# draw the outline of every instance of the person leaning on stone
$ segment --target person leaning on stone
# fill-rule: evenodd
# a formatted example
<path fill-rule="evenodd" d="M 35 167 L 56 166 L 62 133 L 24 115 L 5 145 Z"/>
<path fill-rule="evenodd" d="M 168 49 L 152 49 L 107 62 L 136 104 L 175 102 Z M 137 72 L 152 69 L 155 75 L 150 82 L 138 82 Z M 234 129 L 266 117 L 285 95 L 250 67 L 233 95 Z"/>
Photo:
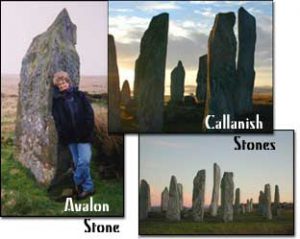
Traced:
<path fill-rule="evenodd" d="M 94 124 L 94 113 L 92 108 L 84 93 L 79 90 L 71 84 L 71 81 L 67 72 L 60 71 L 54 74 L 53 83 L 54 86 L 53 91 L 53 101 L 52 112 L 58 134 L 59 143 L 67 145 L 72 155 L 74 166 L 74 171 L 73 178 L 75 185 L 78 200 L 79 199 L 83 199 L 95 193 L 94 186 L 91 176 L 90 169 L 90 164 L 92 152 L 91 146 Z"/>

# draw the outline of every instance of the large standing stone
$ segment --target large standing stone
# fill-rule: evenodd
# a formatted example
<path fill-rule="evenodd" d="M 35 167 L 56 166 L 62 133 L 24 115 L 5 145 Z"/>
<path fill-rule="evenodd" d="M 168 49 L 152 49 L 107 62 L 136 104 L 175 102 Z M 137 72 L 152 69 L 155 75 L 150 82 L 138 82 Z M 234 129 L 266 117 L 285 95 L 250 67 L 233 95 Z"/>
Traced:
<path fill-rule="evenodd" d="M 72 163 L 68 150 L 66 146 L 57 144 L 57 134 L 52 114 L 52 83 L 53 75 L 59 71 L 64 71 L 68 73 L 73 84 L 78 87 L 79 81 L 79 57 L 75 49 L 76 39 L 76 26 L 71 21 L 67 11 L 64 8 L 59 14 L 52 25 L 43 33 L 34 38 L 22 61 L 22 66 L 20 76 L 18 106 L 17 106 L 16 133 L 16 157 L 25 167 L 29 168 L 38 182 L 48 185 L 53 178 L 57 178 L 64 175 L 70 167 Z"/>
<path fill-rule="evenodd" d="M 192 204 L 193 220 L 196 221 L 203 221 L 204 213 L 205 193 L 205 184 L 206 174 L 205 170 L 199 170 L 193 181 L 193 193 Z"/>
<path fill-rule="evenodd" d="M 218 208 L 219 197 L 220 183 L 220 168 L 215 162 L 214 165 L 214 170 L 213 187 L 211 203 L 210 208 L 210 212 L 211 216 L 217 216 Z"/>
<path fill-rule="evenodd" d="M 211 118 L 210 125 L 215 125 L 216 121 L 222 120 L 223 114 L 230 114 L 231 118 L 234 118 L 235 114 L 234 107 L 234 92 L 236 85 L 236 66 L 235 62 L 236 54 L 236 46 L 237 44 L 233 29 L 235 22 L 235 16 L 233 12 L 228 13 L 220 13 L 216 16 L 212 30 L 211 30 L 208 42 L 208 51 L 207 62 L 208 66 L 207 79 L 207 89 L 205 111 L 205 119 L 207 115 L 213 115 L 216 117 Z"/>
<path fill-rule="evenodd" d="M 178 188 L 179 198 L 179 202 L 180 210 L 184 209 L 183 208 L 183 185 L 179 183 L 177 184 Z"/>
<path fill-rule="evenodd" d="M 127 80 L 125 80 L 122 86 L 121 93 L 121 104 L 125 105 L 126 106 L 131 99 L 130 85 L 129 84 Z"/>
<path fill-rule="evenodd" d="M 199 102 L 204 101 L 205 101 L 206 97 L 207 85 L 207 54 L 202 56 L 199 59 L 199 63 L 197 76 L 196 83 L 197 81 L 196 96 Z"/>
<path fill-rule="evenodd" d="M 161 194 L 161 211 L 163 212 L 167 211 L 168 207 L 169 195 L 168 189 L 166 186 L 165 188 Z"/>
<path fill-rule="evenodd" d="M 251 113 L 253 108 L 252 101 L 252 97 L 254 86 L 255 75 L 254 64 L 255 53 L 256 35 L 256 21 L 254 16 L 249 13 L 242 7 L 238 10 L 238 30 L 239 48 L 238 52 L 237 75 L 237 88 L 236 92 L 237 96 L 236 101 L 236 113 L 240 115 L 242 114 Z"/>
<path fill-rule="evenodd" d="M 280 214 L 280 201 L 279 186 L 277 185 L 275 185 L 275 189 L 274 202 L 274 208 L 273 213 L 275 216 L 279 216 Z"/>
<path fill-rule="evenodd" d="M 176 67 L 172 70 L 171 75 L 171 102 L 177 103 L 183 101 L 184 91 L 185 72 L 183 65 L 181 61 L 179 61 Z"/>
<path fill-rule="evenodd" d="M 265 214 L 264 210 L 265 212 L 264 207 L 264 192 L 262 191 L 260 191 L 258 202 L 258 212 L 259 214 L 263 215 Z"/>
<path fill-rule="evenodd" d="M 231 172 L 224 172 L 223 177 L 221 183 L 221 204 L 222 218 L 224 222 L 232 221 L 233 219 L 233 206 L 234 190 L 233 173 Z"/>
<path fill-rule="evenodd" d="M 265 213 L 265 217 L 268 219 L 272 219 L 271 202 L 271 193 L 270 184 L 266 184 L 264 189 L 264 193 L 265 199 L 264 204 L 265 210 L 264 208 Z"/>
<path fill-rule="evenodd" d="M 112 132 L 119 132 L 120 130 L 120 95 L 119 76 L 117 62 L 117 56 L 115 43 L 114 38 L 113 36 L 109 34 L 108 37 L 108 90 L 109 90 L 108 94 L 109 100 L 108 99 L 109 107 L 109 131 Z"/>
<path fill-rule="evenodd" d="M 236 215 L 237 213 L 237 215 L 241 213 L 241 209 L 240 198 L 240 190 L 238 187 L 235 191 L 235 199 L 234 210 Z"/>
<path fill-rule="evenodd" d="M 134 98 L 137 102 L 137 115 L 139 127 L 139 132 L 161 132 L 163 125 L 164 97 L 164 91 L 165 73 L 167 49 L 169 16 L 166 12 L 153 17 L 148 28 L 142 38 L 140 48 L 140 54 L 135 64 Z"/>
<path fill-rule="evenodd" d="M 179 195 L 176 177 L 172 175 L 169 188 L 169 196 L 168 207 L 166 215 L 166 218 L 171 221 L 180 221 L 181 218 L 180 209 Z"/>
<path fill-rule="evenodd" d="M 250 200 L 248 199 L 247 198 L 246 208 L 246 212 L 249 213 L 251 212 Z"/>
<path fill-rule="evenodd" d="M 150 191 L 150 187 L 146 180 L 141 180 L 139 195 L 139 216 L 140 220 L 146 219 L 148 216 L 148 212 L 150 211 L 151 207 Z"/>
<path fill-rule="evenodd" d="M 250 212 L 253 212 L 253 199 L 251 198 L 249 202 L 250 206 Z"/>

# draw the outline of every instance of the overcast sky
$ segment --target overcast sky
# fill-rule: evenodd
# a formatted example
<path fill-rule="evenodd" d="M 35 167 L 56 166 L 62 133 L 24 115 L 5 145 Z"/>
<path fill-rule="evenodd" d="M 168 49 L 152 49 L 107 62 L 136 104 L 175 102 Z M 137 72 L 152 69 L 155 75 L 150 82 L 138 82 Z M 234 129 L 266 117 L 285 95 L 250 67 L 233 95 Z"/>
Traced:
<path fill-rule="evenodd" d="M 19 74 L 21 67 L 21 62 L 32 40 L 35 36 L 44 32 L 54 21 L 56 17 L 63 8 L 66 8 L 72 21 L 77 27 L 77 43 L 76 48 L 80 58 L 80 71 L 82 75 L 107 75 L 107 2 L 83 2 L 1 2 L 1 73 Z"/>
<path fill-rule="evenodd" d="M 169 12 L 169 33 L 167 59 L 166 80 L 165 78 L 166 86 L 170 85 L 170 72 L 177 64 L 178 60 L 182 60 L 184 66 L 186 71 L 186 85 L 195 85 L 199 56 L 207 53 L 207 42 L 209 33 L 213 25 L 215 15 L 220 12 L 226 12 L 233 11 L 237 15 L 238 8 L 242 6 L 253 15 L 255 16 L 257 25 L 257 39 L 255 57 L 255 61 L 256 77 L 255 86 L 271 86 L 272 82 L 272 2 L 268 1 L 258 2 L 260 1 L 252 2 L 228 1 L 219 2 L 215 1 L 189 1 L 145 2 L 119 2 L 113 1 L 109 3 L 109 33 L 115 36 L 121 84 L 126 79 L 128 79 L 132 88 L 134 77 L 134 63 L 138 56 L 140 44 L 140 40 L 148 26 L 152 17 L 163 12 Z M 237 27 L 237 22 L 235 25 L 235 32 Z"/>
<path fill-rule="evenodd" d="M 192 198 L 192 194 L 193 180 L 198 170 L 205 169 L 206 173 L 205 198 L 205 204 L 209 205 L 211 201 L 212 190 L 213 186 L 213 164 L 216 163 L 220 166 L 221 172 L 221 178 L 225 171 L 234 173 L 234 184 L 235 188 L 239 187 L 241 191 L 241 202 L 245 203 L 248 198 L 253 198 L 254 203 L 258 201 L 259 191 L 264 189 L 264 185 L 268 183 L 271 185 L 271 197 L 273 202 L 274 196 L 275 185 L 279 184 L 280 196 L 281 202 L 293 202 L 293 144 L 292 131 L 274 131 L 274 135 L 260 135 L 254 136 L 242 135 L 241 139 L 254 142 L 276 142 L 276 150 L 270 151 L 240 151 L 234 150 L 235 144 L 233 140 L 233 135 L 199 135 L 174 135 L 170 136 L 164 135 L 159 136 L 153 135 L 150 136 L 140 135 L 140 179 L 145 179 L 150 185 L 152 205 L 160 205 L 160 195 L 164 188 L 169 186 L 171 176 L 175 175 L 178 182 L 183 184 L 184 202 L 184 206 L 191 206 Z"/>

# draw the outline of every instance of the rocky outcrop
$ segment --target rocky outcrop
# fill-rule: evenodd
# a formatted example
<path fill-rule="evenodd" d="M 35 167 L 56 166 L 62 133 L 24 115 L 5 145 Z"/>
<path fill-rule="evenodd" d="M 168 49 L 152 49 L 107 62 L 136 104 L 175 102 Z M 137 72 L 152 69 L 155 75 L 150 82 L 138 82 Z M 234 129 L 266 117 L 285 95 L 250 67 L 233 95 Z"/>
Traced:
<path fill-rule="evenodd" d="M 172 70 L 171 75 L 171 102 L 174 103 L 179 103 L 183 101 L 184 91 L 185 72 L 183 65 L 181 61 L 179 61 L 176 67 Z"/>
<path fill-rule="evenodd" d="M 197 81 L 196 96 L 199 102 L 205 102 L 206 97 L 207 85 L 207 55 L 204 55 L 199 58 L 199 63 L 197 76 L 196 83 Z"/>

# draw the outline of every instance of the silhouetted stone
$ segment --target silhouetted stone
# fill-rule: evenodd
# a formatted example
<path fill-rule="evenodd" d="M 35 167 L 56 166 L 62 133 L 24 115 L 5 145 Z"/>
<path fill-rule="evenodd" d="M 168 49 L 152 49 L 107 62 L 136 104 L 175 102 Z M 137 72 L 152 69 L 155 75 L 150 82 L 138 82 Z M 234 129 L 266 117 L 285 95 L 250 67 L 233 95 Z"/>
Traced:
<path fill-rule="evenodd" d="M 176 67 L 172 70 L 171 75 L 171 102 L 175 103 L 182 102 L 183 100 L 184 93 L 184 89 L 185 71 L 183 65 L 181 61 L 179 61 Z"/>
<path fill-rule="evenodd" d="M 206 97 L 207 85 L 207 55 L 204 55 L 199 58 L 199 63 L 197 76 L 196 83 L 197 81 L 196 96 L 199 102 L 201 101 L 205 101 Z"/>
<path fill-rule="evenodd" d="M 161 194 L 161 211 L 163 212 L 167 211 L 168 206 L 169 194 L 168 189 L 166 186 L 164 190 Z"/>
<path fill-rule="evenodd" d="M 233 219 L 233 206 L 234 190 L 233 173 L 231 172 L 224 172 L 223 177 L 221 183 L 221 204 L 222 218 L 224 222 L 232 221 Z"/>
<path fill-rule="evenodd" d="M 205 183 L 206 175 L 205 170 L 199 170 L 193 181 L 193 196 L 192 203 L 193 219 L 194 221 L 198 221 L 202 222 L 203 220 L 204 213 L 205 193 Z"/>
<path fill-rule="evenodd" d="M 264 193 L 265 200 L 264 201 L 264 210 L 265 214 L 264 216 L 268 219 L 272 219 L 271 201 L 271 193 L 270 184 L 266 184 L 265 186 Z"/>
<path fill-rule="evenodd" d="M 178 188 L 179 198 L 179 202 L 180 210 L 184 209 L 183 208 L 183 185 L 179 183 L 177 184 Z"/>
<path fill-rule="evenodd" d="M 241 213 L 240 197 L 240 190 L 238 187 L 235 191 L 235 200 L 234 209 L 236 215 L 237 213 L 237 215 Z"/>
<path fill-rule="evenodd" d="M 220 167 L 215 163 L 214 162 L 213 185 L 212 197 L 211 199 L 210 212 L 211 216 L 217 216 L 218 208 L 219 197 L 220 183 Z"/>
<path fill-rule="evenodd" d="M 120 124 L 120 95 L 119 76 L 117 62 L 117 56 L 115 44 L 113 36 L 109 34 L 108 37 L 108 90 L 109 90 L 108 94 L 109 100 L 108 99 L 109 107 L 109 111 L 108 109 L 109 115 L 109 131 L 112 132 L 119 132 L 121 127 Z"/>
<path fill-rule="evenodd" d="M 176 177 L 172 175 L 169 188 L 169 196 L 168 207 L 166 215 L 167 220 L 174 221 L 180 221 L 181 217 L 180 212 L 180 208 L 179 195 Z"/>
<path fill-rule="evenodd" d="M 254 211 L 253 210 L 253 199 L 251 198 L 249 202 L 250 206 L 250 212 Z"/>
<path fill-rule="evenodd" d="M 142 38 L 140 48 L 140 53 L 135 65 L 134 97 L 137 102 L 137 115 L 139 127 L 139 132 L 161 132 L 163 124 L 164 98 L 165 69 L 166 65 L 167 42 L 168 38 L 168 28 L 169 16 L 167 13 L 163 13 L 152 18 L 149 26 Z"/>
<path fill-rule="evenodd" d="M 280 214 L 280 201 L 279 186 L 277 185 L 275 185 L 275 189 L 274 202 L 274 206 L 273 206 L 274 208 L 273 213 L 275 216 L 279 216 Z"/>
<path fill-rule="evenodd" d="M 140 188 L 139 193 L 139 216 L 140 220 L 144 220 L 144 219 L 148 218 L 148 214 L 151 208 L 150 190 L 150 187 L 146 180 L 141 180 Z"/>
<path fill-rule="evenodd" d="M 122 86 L 121 95 L 121 104 L 125 105 L 126 106 L 129 102 L 131 100 L 130 87 L 130 86 L 127 80 L 125 80 Z"/>
<path fill-rule="evenodd" d="M 242 7 L 238 10 L 238 34 L 239 44 L 237 70 L 237 74 L 236 105 L 236 113 L 240 115 L 243 114 L 251 113 L 253 108 L 252 100 L 252 96 L 254 87 L 255 74 L 254 65 L 255 54 L 256 34 L 256 22 L 255 18 Z"/>
<path fill-rule="evenodd" d="M 184 105 L 187 106 L 196 106 L 197 104 L 197 100 L 195 96 L 191 94 L 191 95 L 184 96 Z"/>

